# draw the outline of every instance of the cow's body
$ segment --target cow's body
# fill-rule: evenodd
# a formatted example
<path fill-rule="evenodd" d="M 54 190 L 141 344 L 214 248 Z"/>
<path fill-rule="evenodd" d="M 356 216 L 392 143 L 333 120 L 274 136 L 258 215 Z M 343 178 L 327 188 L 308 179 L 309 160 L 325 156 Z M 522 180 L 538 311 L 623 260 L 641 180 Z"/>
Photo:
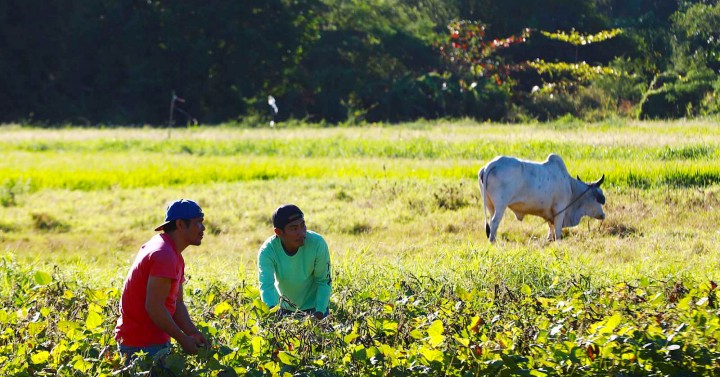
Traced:
<path fill-rule="evenodd" d="M 525 215 L 536 215 L 549 222 L 548 239 L 560 240 L 562 233 L 562 228 L 576 226 L 584 215 L 603 220 L 605 216 L 602 207 L 606 200 L 600 187 L 604 177 L 593 183 L 585 183 L 570 176 L 561 157 L 551 153 L 543 163 L 521 160 L 513 157 L 499 156 L 480 169 L 478 177 L 484 205 L 491 213 L 491 220 L 488 225 L 486 217 L 486 232 L 491 242 L 495 241 L 497 230 L 507 207 L 515 213 L 517 220 L 522 220 Z"/>

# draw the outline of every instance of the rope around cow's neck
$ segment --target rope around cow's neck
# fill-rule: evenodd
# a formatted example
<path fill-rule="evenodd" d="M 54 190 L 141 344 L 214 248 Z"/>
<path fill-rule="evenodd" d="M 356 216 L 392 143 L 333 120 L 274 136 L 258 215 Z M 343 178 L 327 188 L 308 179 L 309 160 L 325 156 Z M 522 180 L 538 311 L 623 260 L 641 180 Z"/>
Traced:
<path fill-rule="evenodd" d="M 588 187 L 579 195 L 564 208 L 563 209 L 553 216 L 553 218 L 558 215 L 560 214 L 569 208 L 576 202 L 586 193 L 593 187 L 589 184 Z M 548 223 L 552 223 L 551 219 L 546 221 Z M 542 225 L 542 223 L 538 226 Z"/>
<path fill-rule="evenodd" d="M 554 217 L 560 214 L 569 208 L 576 202 L 587 192 L 593 187 L 592 185 L 588 185 L 587 189 L 586 189 L 572 201 L 564 208 L 560 211 L 552 216 Z"/>

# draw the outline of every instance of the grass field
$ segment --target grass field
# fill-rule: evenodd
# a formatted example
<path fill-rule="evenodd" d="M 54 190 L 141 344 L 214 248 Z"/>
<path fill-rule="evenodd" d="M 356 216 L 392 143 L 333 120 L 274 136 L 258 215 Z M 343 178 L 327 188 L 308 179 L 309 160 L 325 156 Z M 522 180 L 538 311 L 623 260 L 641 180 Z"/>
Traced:
<path fill-rule="evenodd" d="M 339 375 L 596 375 L 600 373 L 639 375 L 711 374 L 720 372 L 720 333 L 715 285 L 720 265 L 720 127 L 713 121 L 572 123 L 528 125 L 479 124 L 462 121 L 348 128 L 311 128 L 239 129 L 226 126 L 168 130 L 147 128 L 35 129 L 9 125 L 0 128 L 0 323 L 20 329 L 0 336 L 0 372 L 5 375 L 108 375 L 118 368 L 110 334 L 116 318 L 117 290 L 139 246 L 153 235 L 152 228 L 163 219 L 165 203 L 180 197 L 196 199 L 205 210 L 207 233 L 202 246 L 185 251 L 189 279 L 186 289 L 193 315 L 216 340 L 217 347 L 208 356 L 176 357 L 175 371 L 186 376 L 216 373 Z M 566 229 L 562 243 L 546 242 L 547 224 L 531 216 L 520 223 L 510 214 L 504 217 L 496 246 L 487 243 L 477 180 L 477 169 L 500 153 L 540 161 L 552 152 L 562 155 L 571 174 L 590 181 L 605 173 L 606 221 L 584 219 L 578 227 Z M 272 233 L 270 216 L 274 208 L 290 201 L 304 210 L 309 228 L 323 234 L 330 245 L 334 274 L 333 315 L 321 324 L 288 320 L 271 327 L 273 315 L 257 303 L 255 260 L 258 247 Z M 41 337 L 23 348 L 19 343 Z"/>

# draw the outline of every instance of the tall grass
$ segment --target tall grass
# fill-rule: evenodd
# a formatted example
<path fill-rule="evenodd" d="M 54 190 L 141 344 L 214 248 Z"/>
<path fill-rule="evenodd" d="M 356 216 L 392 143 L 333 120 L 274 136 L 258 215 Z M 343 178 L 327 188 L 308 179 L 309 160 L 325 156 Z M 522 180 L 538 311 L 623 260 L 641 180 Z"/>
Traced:
<path fill-rule="evenodd" d="M 587 220 L 579 227 L 567 231 L 569 241 L 550 247 L 543 239 L 547 231 L 542 221 L 531 217 L 522 223 L 506 215 L 500 228 L 503 251 L 516 250 L 517 262 L 486 260 L 481 264 L 511 266 L 497 278 L 509 280 L 527 264 L 519 255 L 572 255 L 580 262 L 563 267 L 567 271 L 584 271 L 602 281 L 628 279 L 639 274 L 707 274 L 717 234 L 705 224 L 716 224 L 717 186 L 720 182 L 720 162 L 717 155 L 720 136 L 716 125 L 701 123 L 590 125 L 582 128 L 557 130 L 541 126 L 455 124 L 327 129 L 252 130 L 228 128 L 198 128 L 174 131 L 169 140 L 165 130 L 141 129 L 70 129 L 48 130 L 11 127 L 2 130 L 0 170 L 0 249 L 26 257 L 34 255 L 80 261 L 89 256 L 101 261 L 109 257 L 121 267 L 148 235 L 166 202 L 178 197 L 193 197 L 207 206 L 209 245 L 198 251 L 204 270 L 219 265 L 217 273 L 226 276 L 253 269 L 253 253 L 268 234 L 270 212 L 282 202 L 296 202 L 307 210 L 312 227 L 330 236 L 338 256 L 352 259 L 358 249 L 372 258 L 402 258 L 404 265 L 415 265 L 418 257 L 457 252 L 466 256 L 487 253 L 476 171 L 497 153 L 540 159 L 550 152 L 561 153 L 571 173 L 590 181 L 605 173 L 608 219 L 602 224 Z M 232 268 L 225 269 L 224 254 L 233 256 Z M 678 256 L 683 262 L 676 266 L 670 256 Z M 546 259 L 529 264 L 551 265 Z M 658 263 L 643 264 L 646 258 Z"/>

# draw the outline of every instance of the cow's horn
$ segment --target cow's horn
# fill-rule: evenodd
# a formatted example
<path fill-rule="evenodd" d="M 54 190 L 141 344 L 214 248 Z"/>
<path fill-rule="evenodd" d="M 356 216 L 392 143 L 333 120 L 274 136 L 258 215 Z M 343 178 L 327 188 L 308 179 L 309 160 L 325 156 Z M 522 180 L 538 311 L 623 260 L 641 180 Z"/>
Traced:
<path fill-rule="evenodd" d="M 605 177 L 604 174 L 603 174 L 599 180 L 592 184 L 595 186 L 598 187 L 603 183 Z"/>
<path fill-rule="evenodd" d="M 580 175 L 576 175 L 576 178 L 577 180 L 582 182 L 582 179 L 578 176 Z"/>

